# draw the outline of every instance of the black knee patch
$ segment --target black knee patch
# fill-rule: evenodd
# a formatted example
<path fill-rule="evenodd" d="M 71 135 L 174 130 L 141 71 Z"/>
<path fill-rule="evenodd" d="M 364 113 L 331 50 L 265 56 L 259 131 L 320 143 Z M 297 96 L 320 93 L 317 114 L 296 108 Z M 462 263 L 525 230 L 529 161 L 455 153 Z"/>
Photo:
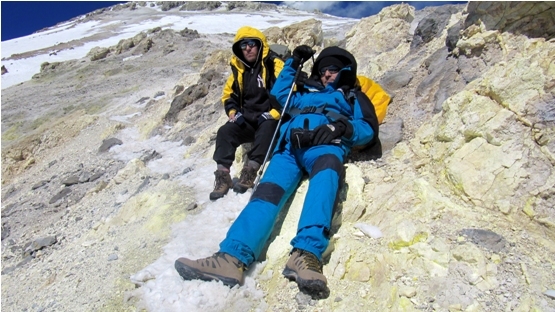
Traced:
<path fill-rule="evenodd" d="M 273 204 L 277 206 L 281 200 L 285 193 L 285 190 L 278 185 L 274 183 L 269 182 L 265 182 L 258 185 L 258 186 L 252 196 L 251 200 L 255 199 L 259 199 Z"/>
<path fill-rule="evenodd" d="M 344 167 L 342 163 L 336 155 L 330 154 L 326 154 L 317 158 L 310 174 L 309 179 L 310 179 L 320 172 L 327 169 L 331 169 L 337 172 L 340 179 L 344 176 Z"/>

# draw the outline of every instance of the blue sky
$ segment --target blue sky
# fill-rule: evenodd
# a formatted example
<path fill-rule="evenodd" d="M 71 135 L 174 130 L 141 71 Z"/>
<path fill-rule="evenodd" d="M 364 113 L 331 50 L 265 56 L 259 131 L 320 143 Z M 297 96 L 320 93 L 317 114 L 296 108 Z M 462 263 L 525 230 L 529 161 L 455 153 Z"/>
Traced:
<path fill-rule="evenodd" d="M 88 13 L 100 8 L 107 7 L 120 3 L 126 3 L 123 1 L 118 2 L 114 1 L 1 1 L 1 41 L 3 41 L 28 35 L 38 30 L 56 25 L 57 23 L 67 21 L 74 17 Z"/>
<path fill-rule="evenodd" d="M 1 1 L 1 41 L 3 41 L 28 35 L 43 28 L 53 26 L 60 22 L 66 21 L 74 17 L 88 13 L 100 8 L 107 7 L 120 3 L 126 3 L 122 1 L 5 1 Z M 345 17 L 361 18 L 377 14 L 382 8 L 393 4 L 402 3 L 402 1 L 288 1 L 284 3 L 299 9 L 311 11 L 317 9 L 328 14 Z M 427 6 L 440 5 L 451 3 L 466 3 L 466 1 L 403 1 L 413 6 L 418 10 Z M 271 1 L 274 3 L 282 3 L 278 1 Z"/>

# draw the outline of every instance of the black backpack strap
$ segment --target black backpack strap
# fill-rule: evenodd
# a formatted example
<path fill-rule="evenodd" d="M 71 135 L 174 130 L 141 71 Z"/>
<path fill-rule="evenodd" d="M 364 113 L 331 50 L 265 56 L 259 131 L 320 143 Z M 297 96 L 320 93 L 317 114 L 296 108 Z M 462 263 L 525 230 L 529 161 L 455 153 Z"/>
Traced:
<path fill-rule="evenodd" d="M 277 58 L 281 59 L 277 53 L 271 50 L 270 50 L 268 55 L 264 60 L 264 64 L 267 71 L 266 80 L 266 84 L 268 92 L 269 94 L 269 90 L 271 90 L 276 80 L 275 73 L 275 67 L 274 60 Z"/>
<path fill-rule="evenodd" d="M 358 148 L 366 153 L 368 153 L 371 159 L 377 159 L 382 157 L 382 148 L 381 143 L 379 139 L 379 124 L 375 109 L 373 104 L 366 94 L 359 89 L 355 91 L 356 97 L 363 113 L 364 118 L 370 125 L 374 132 L 374 136 L 372 140 L 364 146 Z"/>

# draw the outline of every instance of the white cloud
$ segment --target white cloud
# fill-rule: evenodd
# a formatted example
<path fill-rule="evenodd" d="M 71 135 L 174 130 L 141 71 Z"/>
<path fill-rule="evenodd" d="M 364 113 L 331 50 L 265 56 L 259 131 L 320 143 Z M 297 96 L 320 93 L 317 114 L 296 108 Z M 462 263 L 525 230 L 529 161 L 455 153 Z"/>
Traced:
<path fill-rule="evenodd" d="M 376 14 L 384 7 L 392 5 L 396 2 L 378 1 L 286 1 L 282 3 L 287 6 L 306 11 L 311 12 L 318 10 L 324 13 L 342 17 L 361 18 Z"/>

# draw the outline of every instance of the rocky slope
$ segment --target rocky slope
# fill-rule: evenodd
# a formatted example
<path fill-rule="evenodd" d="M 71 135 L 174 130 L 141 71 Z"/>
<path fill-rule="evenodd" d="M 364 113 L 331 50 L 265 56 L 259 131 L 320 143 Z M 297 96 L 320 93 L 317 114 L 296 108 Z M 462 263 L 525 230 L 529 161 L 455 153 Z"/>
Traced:
<path fill-rule="evenodd" d="M 555 40 L 555 4 L 550 2 L 471 2 L 466 5 L 433 7 L 418 11 L 406 4 L 393 5 L 339 33 L 325 32 L 317 18 L 280 29 L 265 29 L 269 41 L 289 45 L 310 44 L 318 50 L 333 43 L 346 47 L 357 57 L 360 72 L 380 82 L 394 98 L 380 132 L 386 152 L 380 160 L 371 161 L 362 153 L 354 153 L 347 165 L 346 185 L 334 224 L 332 243 L 324 268 L 331 292 L 330 298 L 315 301 L 305 297 L 281 275 L 306 189 L 306 180 L 281 217 L 262 264 L 248 273 L 254 285 L 230 291 L 228 306 L 197 306 L 197 310 L 277 310 L 338 311 L 555 311 Z M 172 225 L 200 216 L 209 204 L 198 200 L 193 188 L 179 182 L 196 168 L 177 168 L 170 174 L 161 174 L 147 165 L 165 156 L 163 152 L 140 147 L 131 161 L 116 158 L 107 149 L 122 142 L 156 140 L 174 149 L 188 146 L 183 158 L 211 159 L 217 127 L 226 120 L 218 98 L 228 70 L 229 46 L 234 34 L 200 35 L 194 32 L 153 29 L 108 49 L 93 49 L 85 59 L 45 65 L 33 80 L 2 90 L 2 309 L 8 311 L 159 311 L 152 290 L 158 286 L 149 273 L 160 269 L 153 265 L 172 236 Z M 262 304 L 257 296 L 248 300 L 250 287 L 262 292 Z M 118 8 L 123 11 L 135 10 L 137 5 Z M 89 18 L 101 17 L 108 12 L 97 12 Z M 241 168 L 241 155 L 237 155 L 237 170 Z"/>

